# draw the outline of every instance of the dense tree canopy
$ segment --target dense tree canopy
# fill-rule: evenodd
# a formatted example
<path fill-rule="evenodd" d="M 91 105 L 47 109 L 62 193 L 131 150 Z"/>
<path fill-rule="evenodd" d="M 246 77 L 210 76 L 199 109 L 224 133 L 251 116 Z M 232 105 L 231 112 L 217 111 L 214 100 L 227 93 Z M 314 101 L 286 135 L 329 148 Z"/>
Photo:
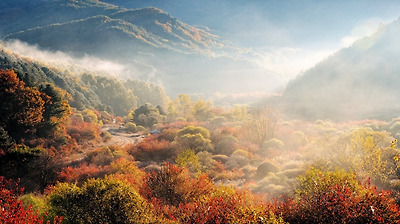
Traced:
<path fill-rule="evenodd" d="M 0 71 L 0 125 L 11 135 L 15 138 L 22 137 L 18 134 L 32 132 L 33 127 L 43 121 L 44 117 L 43 114 L 45 110 L 45 103 L 51 98 L 41 92 L 36 88 L 26 87 L 24 82 L 20 81 L 15 73 L 11 70 L 7 71 Z"/>
<path fill-rule="evenodd" d="M 103 76 L 97 76 L 89 74 L 84 74 L 81 76 L 81 80 L 84 84 L 93 89 L 93 90 L 105 105 L 109 105 L 112 110 L 113 111 L 109 111 L 121 116 L 128 113 L 129 109 L 137 107 L 137 97 L 133 94 L 131 90 L 125 88 L 123 84 L 118 80 L 114 78 Z"/>
<path fill-rule="evenodd" d="M 20 81 L 16 74 L 11 70 L 6 71 L 0 71 L 0 118 L 0 124 L 4 130 L 14 139 L 18 141 L 22 138 L 27 138 L 32 136 L 36 136 L 46 138 L 53 138 L 58 131 L 62 131 L 65 123 L 70 112 L 70 107 L 66 99 L 66 93 L 50 84 L 44 85 L 39 88 L 33 87 L 27 87 L 24 82 Z"/>
<path fill-rule="evenodd" d="M 160 107 L 153 107 L 151 104 L 147 103 L 143 105 L 142 105 L 134 111 L 133 121 L 138 125 L 145 126 L 143 127 L 153 128 L 153 126 L 159 123 L 164 123 L 166 120 L 166 116 L 162 114 L 162 108 Z"/>

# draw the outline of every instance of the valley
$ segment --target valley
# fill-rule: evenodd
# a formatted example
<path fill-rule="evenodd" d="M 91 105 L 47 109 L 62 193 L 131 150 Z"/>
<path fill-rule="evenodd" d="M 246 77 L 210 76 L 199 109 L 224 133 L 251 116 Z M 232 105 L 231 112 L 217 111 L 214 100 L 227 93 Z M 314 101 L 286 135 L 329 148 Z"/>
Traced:
<path fill-rule="evenodd" d="M 400 22 L 397 18 L 400 5 L 392 2 L 356 1 L 229 1 L 177 2 L 101 0 L 17 0 L 0 2 L 0 223 L 169 223 L 173 224 L 206 223 L 400 223 L 400 127 L 399 84 Z"/>

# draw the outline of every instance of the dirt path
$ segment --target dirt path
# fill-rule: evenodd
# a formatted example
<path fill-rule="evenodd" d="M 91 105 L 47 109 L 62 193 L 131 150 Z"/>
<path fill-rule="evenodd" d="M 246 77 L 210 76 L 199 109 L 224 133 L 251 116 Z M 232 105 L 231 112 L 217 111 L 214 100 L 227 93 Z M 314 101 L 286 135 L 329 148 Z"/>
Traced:
<path fill-rule="evenodd" d="M 73 154 L 63 158 L 65 164 L 73 164 L 78 163 L 84 159 L 86 155 L 94 150 L 104 146 L 115 146 L 124 147 L 128 145 L 132 145 L 137 143 L 143 140 L 145 136 L 137 134 L 127 132 L 118 125 L 112 124 L 102 125 L 101 132 L 109 132 L 112 137 L 106 142 L 100 141 L 102 142 L 89 142 L 79 146 L 79 152 Z"/>
<path fill-rule="evenodd" d="M 125 145 L 135 144 L 140 141 L 145 137 L 143 136 L 138 134 L 128 133 L 121 129 L 119 125 L 104 125 L 101 129 L 102 132 L 109 132 L 112 136 L 112 138 L 108 141 L 102 144 L 107 146 L 114 145 L 122 147 L 127 146 Z"/>

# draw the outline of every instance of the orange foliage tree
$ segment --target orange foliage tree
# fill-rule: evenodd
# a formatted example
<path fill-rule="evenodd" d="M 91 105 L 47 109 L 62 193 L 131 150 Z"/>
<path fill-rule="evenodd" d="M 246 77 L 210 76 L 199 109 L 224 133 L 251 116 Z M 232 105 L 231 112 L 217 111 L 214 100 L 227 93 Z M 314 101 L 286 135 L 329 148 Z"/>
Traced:
<path fill-rule="evenodd" d="M 27 87 L 24 82 L 19 79 L 13 70 L 0 70 L 0 126 L 14 139 L 19 142 L 23 139 L 33 139 L 38 137 L 45 138 L 55 138 L 57 133 L 62 135 L 65 134 L 65 123 L 70 113 L 70 108 L 67 100 L 64 100 L 67 96 L 66 92 L 49 84 L 41 86 L 39 89 L 35 87 Z"/>
<path fill-rule="evenodd" d="M 40 123 L 43 119 L 43 115 L 45 108 L 45 103 L 49 98 L 48 96 L 41 92 L 36 88 L 25 87 L 25 83 L 19 80 L 16 74 L 11 70 L 6 71 L 2 70 L 0 72 L 0 125 L 13 137 L 17 139 L 21 137 L 19 132 L 25 133 L 31 131 L 34 126 Z"/>

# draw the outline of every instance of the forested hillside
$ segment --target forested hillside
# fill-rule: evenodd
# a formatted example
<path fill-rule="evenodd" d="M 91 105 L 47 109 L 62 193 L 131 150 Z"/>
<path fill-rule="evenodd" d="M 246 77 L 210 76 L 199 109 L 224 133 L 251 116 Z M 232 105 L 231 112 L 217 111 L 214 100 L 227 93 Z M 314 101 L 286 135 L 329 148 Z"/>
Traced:
<path fill-rule="evenodd" d="M 343 49 L 301 74 L 294 80 L 289 83 L 282 96 L 276 103 L 281 105 L 283 110 L 294 116 L 311 119 L 322 118 L 338 120 L 359 119 L 390 119 L 400 114 L 400 107 L 398 103 L 398 97 L 400 93 L 399 83 L 400 79 L 399 75 L 400 69 L 397 58 L 400 52 L 400 46 L 397 38 L 400 33 L 400 21 L 398 20 L 385 26 L 382 25 L 378 31 L 372 35 L 356 41 L 352 46 Z"/>
<path fill-rule="evenodd" d="M 103 75 L 89 74 L 84 68 L 80 74 L 79 69 L 74 73 L 67 68 L 58 68 L 49 66 L 44 63 L 32 61 L 33 59 L 25 58 L 17 54 L 14 54 L 5 48 L 1 46 L 0 61 L 0 69 L 5 70 L 13 70 L 26 85 L 30 87 L 37 87 L 51 83 L 55 86 L 64 90 L 68 93 L 67 97 L 71 106 L 79 110 L 94 108 L 100 111 L 107 111 L 121 116 L 127 114 L 131 108 L 136 108 L 141 104 L 148 103 L 165 106 L 168 102 L 168 98 L 165 93 L 162 87 L 144 81 L 136 80 L 122 80 Z"/>

